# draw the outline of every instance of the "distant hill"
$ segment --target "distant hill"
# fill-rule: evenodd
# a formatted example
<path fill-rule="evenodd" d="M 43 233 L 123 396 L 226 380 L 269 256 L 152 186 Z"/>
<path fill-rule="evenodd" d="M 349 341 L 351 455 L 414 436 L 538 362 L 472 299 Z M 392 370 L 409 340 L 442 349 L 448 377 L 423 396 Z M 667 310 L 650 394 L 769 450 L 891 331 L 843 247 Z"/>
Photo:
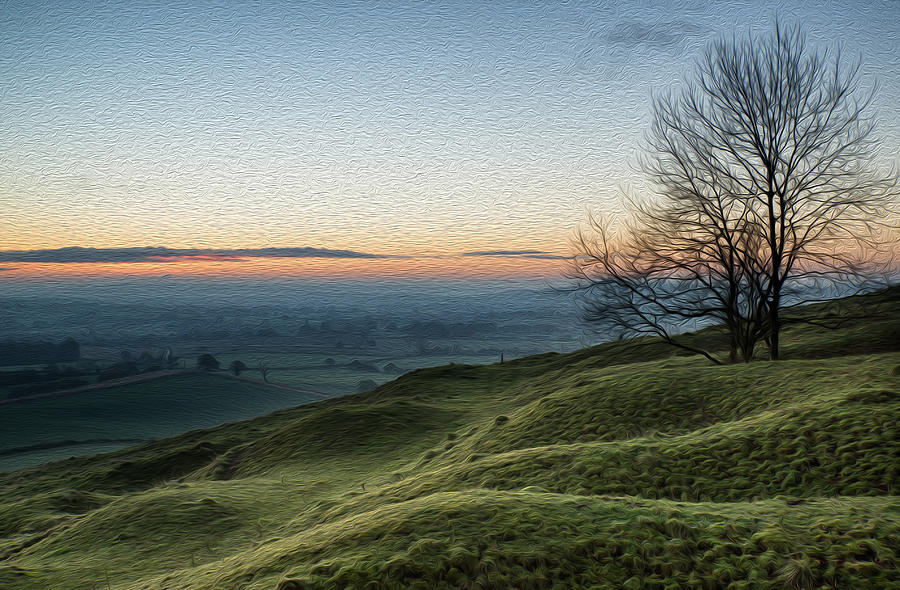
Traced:
<path fill-rule="evenodd" d="M 455 365 L 413 371 L 370 392 L 312 403 L 251 420 L 188 433 L 93 457 L 73 458 L 0 476 L 0 588 L 48 588 L 234 588 L 291 590 L 313 588 L 884 588 L 900 586 L 900 487 L 900 289 L 797 310 L 784 336 L 786 361 L 716 366 L 650 339 L 610 343 L 564 355 L 549 353 L 488 366 Z M 177 388 L 195 387 L 188 415 L 216 406 L 215 386 L 230 404 L 262 393 L 229 389 L 239 381 L 170 384 L 145 394 L 164 414 L 177 410 Z M 688 336 L 712 345 L 723 340 L 716 328 Z M 115 408 L 124 431 L 142 420 Z M 58 408 L 77 421 L 81 408 Z M 825 317 L 830 328 L 808 323 Z"/>

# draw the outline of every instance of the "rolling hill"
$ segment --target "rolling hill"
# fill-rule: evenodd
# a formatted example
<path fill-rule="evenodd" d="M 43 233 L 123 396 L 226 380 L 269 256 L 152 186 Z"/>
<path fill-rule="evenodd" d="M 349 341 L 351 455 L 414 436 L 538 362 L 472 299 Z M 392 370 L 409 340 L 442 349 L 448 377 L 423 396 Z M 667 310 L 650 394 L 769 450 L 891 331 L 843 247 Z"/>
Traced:
<path fill-rule="evenodd" d="M 421 588 L 883 588 L 899 586 L 900 500 L 896 495 L 900 473 L 900 290 L 895 289 L 796 312 L 785 334 L 785 361 L 718 366 L 651 340 L 610 343 L 568 354 L 545 354 L 489 366 L 454 365 L 414 371 L 371 392 L 312 403 L 246 421 L 186 433 L 105 454 L 65 460 L 0 475 L 0 588 L 194 589 Z M 808 325 L 801 320 L 827 316 L 842 326 L 834 330 Z M 714 344 L 721 336 L 712 328 L 690 336 Z M 236 384 L 221 380 L 223 397 Z"/>

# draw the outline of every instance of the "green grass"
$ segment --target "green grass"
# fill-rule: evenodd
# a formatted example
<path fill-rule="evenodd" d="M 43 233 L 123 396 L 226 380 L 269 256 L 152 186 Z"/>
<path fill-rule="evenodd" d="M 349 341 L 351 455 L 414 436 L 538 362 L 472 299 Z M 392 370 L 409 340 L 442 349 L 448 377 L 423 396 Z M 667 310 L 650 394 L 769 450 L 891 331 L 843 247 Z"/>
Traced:
<path fill-rule="evenodd" d="M 0 476 L 0 587 L 129 589 L 478 588 L 885 588 L 900 585 L 900 499 L 896 495 L 900 473 L 900 298 L 896 291 L 842 301 L 835 313 L 876 315 L 869 324 L 852 323 L 836 331 L 797 324 L 786 332 L 784 361 L 718 367 L 650 340 L 606 344 L 565 355 L 544 354 L 490 366 L 447 366 L 414 371 L 371 392 L 313 403 L 242 422 L 191 432 L 102 455 L 74 458 Z M 239 398 L 236 380 L 215 381 L 224 399 Z M 687 337 L 715 345 L 722 336 L 708 330 Z"/>

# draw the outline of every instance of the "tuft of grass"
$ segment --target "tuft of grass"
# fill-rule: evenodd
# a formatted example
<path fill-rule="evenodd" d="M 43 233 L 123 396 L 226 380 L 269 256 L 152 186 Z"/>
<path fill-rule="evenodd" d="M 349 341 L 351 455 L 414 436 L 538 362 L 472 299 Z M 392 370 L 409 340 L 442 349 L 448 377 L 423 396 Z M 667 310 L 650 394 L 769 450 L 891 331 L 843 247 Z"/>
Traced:
<path fill-rule="evenodd" d="M 810 559 L 801 557 L 802 558 L 793 558 L 787 561 L 778 572 L 778 578 L 783 582 L 786 587 L 798 590 L 806 590 L 814 587 L 816 583 L 816 578 L 812 561 Z"/>

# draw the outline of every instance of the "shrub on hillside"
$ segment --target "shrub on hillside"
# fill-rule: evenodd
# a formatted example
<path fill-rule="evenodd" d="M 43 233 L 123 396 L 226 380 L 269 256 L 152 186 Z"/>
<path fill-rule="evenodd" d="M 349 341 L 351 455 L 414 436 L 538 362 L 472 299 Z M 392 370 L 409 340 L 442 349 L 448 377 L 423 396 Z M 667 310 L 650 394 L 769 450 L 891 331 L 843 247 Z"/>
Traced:
<path fill-rule="evenodd" d="M 229 369 L 235 376 L 239 376 L 243 371 L 247 370 L 246 364 L 239 360 L 235 360 L 229 365 Z"/>
<path fill-rule="evenodd" d="M 101 371 L 98 375 L 97 381 L 100 382 L 135 375 L 140 373 L 138 366 L 133 362 L 119 362 Z"/>
<path fill-rule="evenodd" d="M 220 368 L 220 364 L 218 360 L 210 354 L 204 354 L 198 357 L 197 363 L 197 367 L 204 370 L 216 370 Z"/>

